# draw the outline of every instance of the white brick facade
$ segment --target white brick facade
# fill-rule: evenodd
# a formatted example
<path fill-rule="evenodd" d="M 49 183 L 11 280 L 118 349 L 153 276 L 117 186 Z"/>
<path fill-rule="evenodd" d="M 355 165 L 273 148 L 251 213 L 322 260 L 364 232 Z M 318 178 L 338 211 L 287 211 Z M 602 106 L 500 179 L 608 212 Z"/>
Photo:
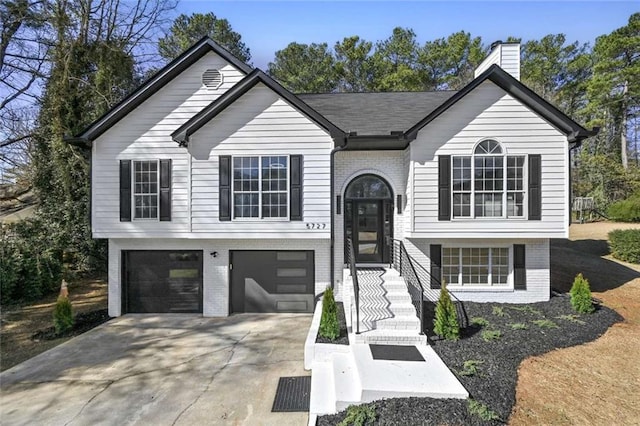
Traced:
<path fill-rule="evenodd" d="M 321 294 L 330 283 L 330 266 L 329 259 L 330 245 L 329 240 L 291 240 L 287 239 L 269 240 L 248 240 L 244 239 L 222 240 L 155 239 L 110 239 L 109 244 L 109 269 L 108 273 L 109 287 L 109 316 L 121 316 L 122 274 L 122 250 L 203 250 L 203 315 L 209 317 L 229 315 L 229 287 L 230 283 L 229 264 L 229 252 L 233 250 L 313 250 L 315 262 L 315 294 Z M 219 254 L 215 258 L 210 254 L 215 251 Z"/>

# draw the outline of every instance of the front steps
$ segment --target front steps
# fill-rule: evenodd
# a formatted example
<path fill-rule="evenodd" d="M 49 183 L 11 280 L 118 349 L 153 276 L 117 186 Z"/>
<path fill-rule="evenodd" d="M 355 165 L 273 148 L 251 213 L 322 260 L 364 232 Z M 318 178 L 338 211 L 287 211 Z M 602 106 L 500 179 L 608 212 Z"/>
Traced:
<path fill-rule="evenodd" d="M 386 398 L 413 397 L 448 398 L 467 399 L 469 394 L 429 345 L 416 346 L 426 361 L 394 361 L 373 359 L 369 345 L 356 343 L 351 345 L 349 353 L 335 353 L 329 361 L 314 363 L 312 372 L 310 410 L 310 424 L 314 424 L 317 416 L 339 412 L 351 405 L 360 404 Z"/>
<path fill-rule="evenodd" d="M 426 335 L 420 333 L 420 323 L 408 292 L 406 283 L 395 269 L 378 267 L 376 268 L 359 268 L 358 273 L 360 292 L 360 333 L 355 335 L 355 343 L 401 345 L 427 345 Z M 351 295 L 351 310 L 352 331 L 356 333 L 356 324 L 355 299 L 352 280 L 347 270 L 344 278 L 345 288 L 344 295 Z"/>

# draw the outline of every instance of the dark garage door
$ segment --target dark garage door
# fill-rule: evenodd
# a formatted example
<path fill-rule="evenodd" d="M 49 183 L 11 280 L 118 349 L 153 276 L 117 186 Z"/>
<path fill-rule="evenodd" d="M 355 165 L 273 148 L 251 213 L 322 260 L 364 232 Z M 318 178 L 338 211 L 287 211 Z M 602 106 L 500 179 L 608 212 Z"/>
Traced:
<path fill-rule="evenodd" d="M 172 251 L 154 250 L 152 251 L 123 251 L 123 308 L 125 313 L 202 313 L 202 251 Z"/>
<path fill-rule="evenodd" d="M 314 251 L 232 251 L 231 256 L 231 313 L 252 312 L 270 313 L 275 312 L 313 312 L 314 304 Z"/>

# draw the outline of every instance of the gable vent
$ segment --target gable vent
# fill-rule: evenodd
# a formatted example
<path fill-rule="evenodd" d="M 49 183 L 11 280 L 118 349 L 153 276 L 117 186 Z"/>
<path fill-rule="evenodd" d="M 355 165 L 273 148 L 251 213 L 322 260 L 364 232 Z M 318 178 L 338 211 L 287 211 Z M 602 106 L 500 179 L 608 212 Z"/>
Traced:
<path fill-rule="evenodd" d="M 223 76 L 219 70 L 215 69 L 207 69 L 202 76 L 202 81 L 205 86 L 210 89 L 214 90 L 219 88 L 223 82 Z"/>

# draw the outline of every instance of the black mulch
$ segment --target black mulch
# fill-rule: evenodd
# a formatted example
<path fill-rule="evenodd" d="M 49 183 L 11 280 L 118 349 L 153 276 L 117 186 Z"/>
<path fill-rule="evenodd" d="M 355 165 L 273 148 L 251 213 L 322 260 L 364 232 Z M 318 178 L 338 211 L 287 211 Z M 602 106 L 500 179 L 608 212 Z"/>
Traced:
<path fill-rule="evenodd" d="M 600 336 L 612 325 L 623 319 L 614 310 L 600 306 L 595 313 L 579 315 L 572 310 L 568 296 L 557 296 L 546 302 L 522 305 L 464 302 L 470 325 L 463 333 L 462 339 L 456 342 L 440 340 L 432 341 L 434 349 L 470 393 L 470 397 L 484 404 L 499 416 L 499 421 L 483 421 L 476 415 L 469 413 L 467 401 L 423 398 L 401 398 L 376 401 L 377 425 L 490 425 L 506 423 L 515 403 L 515 391 L 517 380 L 517 368 L 525 358 L 546 353 L 554 349 L 578 345 L 594 340 Z M 318 425 L 335 425 L 345 417 L 343 412 L 330 416 L 323 416 L 318 419 Z M 464 361 L 479 361 L 476 374 L 468 375 L 462 374 Z M 487 329 L 500 331 L 501 336 L 498 340 L 483 341 L 482 332 Z M 552 321 L 559 328 L 543 328 L 532 322 L 546 319 Z M 483 327 L 473 325 L 473 318 L 482 318 L 490 323 Z M 526 325 L 526 331 L 512 328 L 513 323 L 522 323 Z M 559 317 L 564 315 L 578 315 L 574 320 Z"/>
<path fill-rule="evenodd" d="M 45 340 L 53 340 L 61 338 L 71 337 L 79 335 L 111 319 L 108 314 L 108 310 L 105 309 L 76 314 L 74 325 L 72 329 L 62 334 L 56 334 L 55 329 L 53 326 L 35 333 L 31 336 L 32 340 L 38 341 Z"/>
<path fill-rule="evenodd" d="M 347 331 L 347 326 L 345 316 L 343 302 L 336 302 L 337 307 L 337 311 L 340 328 L 340 332 L 339 336 L 336 340 L 332 341 L 317 334 L 316 343 L 326 343 L 335 344 L 348 345 L 349 343 Z"/>

